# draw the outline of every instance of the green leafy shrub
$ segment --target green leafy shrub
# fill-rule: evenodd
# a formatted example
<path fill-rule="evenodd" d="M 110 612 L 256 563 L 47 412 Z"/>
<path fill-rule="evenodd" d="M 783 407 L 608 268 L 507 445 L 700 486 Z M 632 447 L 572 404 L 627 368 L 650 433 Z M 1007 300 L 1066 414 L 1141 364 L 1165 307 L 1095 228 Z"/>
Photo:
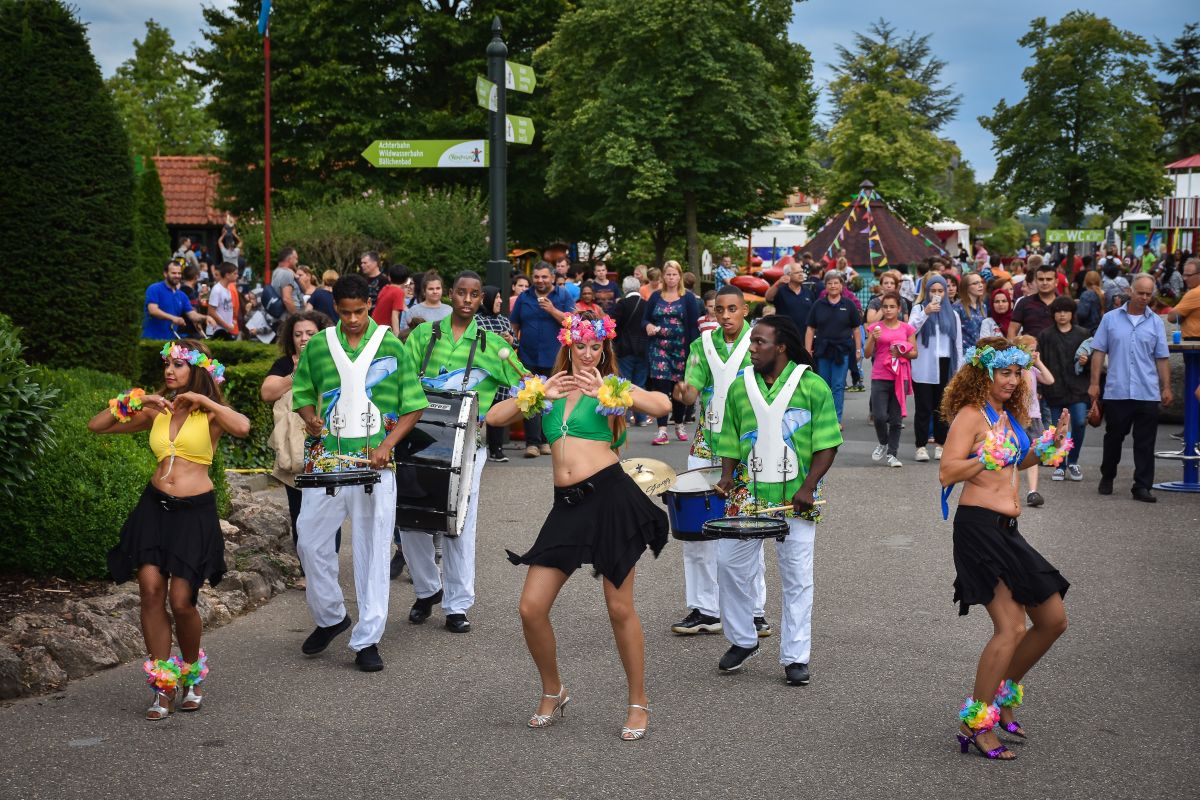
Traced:
<path fill-rule="evenodd" d="M 215 359 L 228 367 L 249 362 L 268 360 L 272 361 L 280 356 L 280 352 L 274 344 L 265 344 L 255 341 L 225 341 L 213 339 L 203 342 Z M 164 364 L 161 355 L 162 341 L 139 340 L 137 349 L 136 370 L 132 373 L 133 384 L 150 390 L 162 384 Z"/>
<path fill-rule="evenodd" d="M 87 421 L 106 405 L 109 398 L 128 387 L 124 377 L 80 368 L 68 370 L 39 369 L 38 380 L 60 392 L 62 400 L 50 421 L 55 441 L 32 465 L 36 478 L 17 488 L 3 514 L 6 524 L 0 531 L 0 571 L 79 578 L 102 578 L 107 574 L 106 553 L 117 542 L 122 525 L 139 498 L 156 466 L 148 443 L 148 433 L 128 435 L 96 435 L 87 430 Z M 211 473 L 221 515 L 228 514 L 229 503 L 222 456 L 218 450 Z"/>
<path fill-rule="evenodd" d="M 466 269 L 482 270 L 487 258 L 486 201 L 478 191 L 449 188 L 414 192 L 396 196 L 370 195 L 308 208 L 283 209 L 272 216 L 272 240 L 274 249 L 290 245 L 298 250 L 302 263 L 314 266 L 318 271 L 331 268 L 344 272 L 356 269 L 362 251 L 377 250 L 390 262 L 405 264 L 415 271 L 435 268 L 448 276 Z M 263 263 L 263 236 L 262 225 L 248 226 L 243 233 L 247 259 L 251 263 Z"/>
<path fill-rule="evenodd" d="M 273 465 L 275 454 L 268 443 L 273 427 L 273 406 L 260 400 L 260 388 L 274 360 L 274 356 L 269 360 L 254 361 L 227 366 L 225 374 L 226 382 L 222 387 L 226 401 L 235 409 L 249 418 L 251 425 L 250 434 L 244 440 L 226 436 L 221 439 L 218 449 L 223 456 L 225 467 L 245 469 L 254 468 L 269 468 Z"/>
<path fill-rule="evenodd" d="M 0 460 L 0 496 L 12 497 L 14 489 L 28 481 L 33 475 L 32 462 L 52 445 L 53 439 L 48 423 L 59 391 L 39 383 L 36 378 L 37 370 L 21 359 L 23 349 L 17 332 L 7 317 L 0 313 L 0 452 L 4 452 L 4 458 Z"/>
<path fill-rule="evenodd" d="M 120 374 L 129 370 L 136 339 L 135 325 L 146 286 L 126 272 L 131 260 L 134 181 L 128 139 L 88 43 L 85 27 L 63 2 L 20 2 L 1 0 L 0 9 L 0 131 L 0 140 L 11 157 L 0 159 L 0 182 L 4 198 L 0 222 L 0 308 L 24 329 L 28 358 L 64 367 L 85 362 Z"/>

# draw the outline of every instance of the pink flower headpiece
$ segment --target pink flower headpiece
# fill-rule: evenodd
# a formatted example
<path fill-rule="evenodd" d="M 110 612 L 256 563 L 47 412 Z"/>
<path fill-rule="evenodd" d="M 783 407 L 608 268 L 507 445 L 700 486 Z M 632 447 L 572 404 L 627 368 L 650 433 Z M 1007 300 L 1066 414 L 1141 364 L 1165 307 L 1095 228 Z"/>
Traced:
<path fill-rule="evenodd" d="M 562 321 L 562 329 L 558 334 L 558 340 L 562 346 L 569 347 L 575 342 L 600 342 L 606 339 L 616 338 L 615 321 L 606 315 L 600 319 L 588 320 L 577 314 L 566 313 Z"/>
<path fill-rule="evenodd" d="M 193 366 L 204 369 L 209 372 L 214 382 L 219 385 L 224 382 L 225 366 L 198 350 L 193 350 L 178 344 L 168 342 L 163 345 L 160 355 L 164 361 L 181 360 Z"/>

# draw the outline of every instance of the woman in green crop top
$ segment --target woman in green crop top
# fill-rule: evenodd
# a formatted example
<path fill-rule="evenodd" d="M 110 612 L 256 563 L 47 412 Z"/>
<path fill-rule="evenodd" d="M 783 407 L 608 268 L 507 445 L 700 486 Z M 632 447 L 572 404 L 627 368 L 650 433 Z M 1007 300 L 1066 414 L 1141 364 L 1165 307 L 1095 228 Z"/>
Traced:
<path fill-rule="evenodd" d="M 600 412 L 598 398 L 604 375 L 616 375 L 616 359 L 611 346 L 612 325 L 587 312 L 567 315 L 559 340 L 563 343 L 551 377 L 546 382 L 546 400 L 551 403 L 542 424 L 551 446 L 555 489 L 554 505 L 531 549 L 524 555 L 508 554 L 512 563 L 530 565 L 519 605 L 526 641 L 541 678 L 543 697 L 528 726 L 541 729 L 562 716 L 570 697 L 559 676 L 555 638 L 549 615 L 555 599 L 570 575 L 583 564 L 591 563 L 597 576 L 602 577 L 605 600 L 628 683 L 628 706 L 620 738 L 631 742 L 646 736 L 649 709 L 644 686 L 644 636 L 633 602 L 634 565 L 648 546 L 657 557 L 667 540 L 668 525 L 665 513 L 620 468 L 616 451 L 625 440 L 624 423 L 626 411 L 655 416 L 669 413 L 672 401 L 664 394 L 630 387 L 631 408 L 609 415 Z M 489 425 L 506 426 L 522 416 L 514 397 L 493 406 L 486 417 Z"/>
<path fill-rule="evenodd" d="M 164 388 L 161 394 L 147 394 L 137 388 L 121 394 L 87 423 L 90 430 L 98 434 L 150 432 L 150 445 L 159 463 L 140 499 L 123 526 L 118 544 L 108 553 L 108 569 L 117 583 L 136 577 L 139 585 L 142 629 L 149 656 L 143 667 L 155 697 L 145 716 L 150 720 L 161 720 L 174 710 L 199 711 L 203 695 L 199 685 L 208 671 L 206 655 L 201 646 L 202 623 L 196 605 L 200 587 L 206 579 L 215 587 L 226 572 L 223 541 L 209 469 L 217 442 L 224 433 L 241 438 L 249 433 L 250 421 L 225 403 L 218 385 L 223 382 L 224 368 L 199 341 L 181 340 L 163 345 Z M 172 656 L 172 617 L 181 655 Z M 173 613 L 168 618 L 167 601 Z"/>

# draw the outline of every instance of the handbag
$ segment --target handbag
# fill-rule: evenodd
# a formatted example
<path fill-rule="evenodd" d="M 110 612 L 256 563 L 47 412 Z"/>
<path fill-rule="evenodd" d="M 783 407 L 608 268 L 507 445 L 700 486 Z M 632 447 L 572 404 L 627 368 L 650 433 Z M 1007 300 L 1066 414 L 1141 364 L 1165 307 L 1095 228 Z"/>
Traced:
<path fill-rule="evenodd" d="M 269 441 L 269 446 L 276 451 L 275 467 L 276 471 L 292 474 L 298 474 L 304 472 L 304 445 L 306 433 L 302 418 L 292 410 L 292 391 L 288 390 L 273 405 L 274 426 Z"/>
<path fill-rule="evenodd" d="M 1086 419 L 1088 425 L 1092 427 L 1099 427 L 1103 421 L 1103 402 L 1097 399 L 1093 401 L 1088 411 Z"/>

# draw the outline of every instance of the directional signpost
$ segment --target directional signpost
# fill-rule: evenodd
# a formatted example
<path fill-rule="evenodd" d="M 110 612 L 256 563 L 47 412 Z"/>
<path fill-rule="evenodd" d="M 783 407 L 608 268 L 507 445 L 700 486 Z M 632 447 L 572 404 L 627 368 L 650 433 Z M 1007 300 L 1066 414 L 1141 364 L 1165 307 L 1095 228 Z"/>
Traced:
<path fill-rule="evenodd" d="M 493 83 L 482 76 L 477 76 L 475 88 L 477 101 L 478 105 L 494 113 L 497 109 L 497 86 Z"/>
<path fill-rule="evenodd" d="M 484 140 L 402 140 L 376 140 L 363 151 L 362 156 L 375 167 L 386 168 L 482 168 L 488 166 L 488 150 Z"/>
<path fill-rule="evenodd" d="M 531 67 L 509 61 L 505 61 L 505 84 L 507 89 L 513 90 L 524 93 L 532 93 L 536 86 L 536 75 Z"/>
<path fill-rule="evenodd" d="M 531 144 L 535 135 L 535 127 L 531 118 L 509 114 L 506 117 L 506 141 L 519 144 Z"/>

